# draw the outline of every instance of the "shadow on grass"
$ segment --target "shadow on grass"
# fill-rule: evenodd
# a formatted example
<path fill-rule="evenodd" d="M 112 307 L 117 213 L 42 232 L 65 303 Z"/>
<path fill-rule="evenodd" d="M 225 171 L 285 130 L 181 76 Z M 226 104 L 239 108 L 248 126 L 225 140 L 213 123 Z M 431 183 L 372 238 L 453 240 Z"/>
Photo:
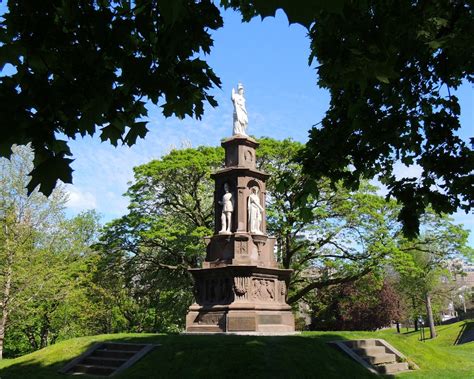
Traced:
<path fill-rule="evenodd" d="M 459 345 L 474 341 L 474 321 L 465 321 L 460 327 L 461 329 L 454 343 L 454 345 Z"/>
<path fill-rule="evenodd" d="M 323 335 L 267 336 L 201 335 L 149 335 L 118 339 L 113 337 L 91 341 L 82 344 L 78 353 L 63 359 L 49 356 L 43 359 L 33 356 L 29 359 L 14 363 L 0 371 L 0 378 L 63 378 L 67 376 L 58 373 L 59 369 L 97 342 L 105 341 L 110 342 L 151 343 L 160 345 L 134 365 L 115 377 L 122 378 L 210 378 L 218 377 L 233 378 L 241 377 L 266 378 L 373 378 L 377 376 L 326 343 L 330 341 L 347 339 L 335 332 Z M 69 340 L 65 342 L 58 353 L 67 352 Z"/>

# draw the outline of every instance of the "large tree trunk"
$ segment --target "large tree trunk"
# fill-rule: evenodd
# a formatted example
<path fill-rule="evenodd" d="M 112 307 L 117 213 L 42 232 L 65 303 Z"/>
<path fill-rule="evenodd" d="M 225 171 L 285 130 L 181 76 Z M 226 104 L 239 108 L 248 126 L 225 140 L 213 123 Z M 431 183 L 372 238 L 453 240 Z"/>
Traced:
<path fill-rule="evenodd" d="M 429 293 L 426 293 L 425 297 L 426 303 L 426 309 L 428 320 L 428 324 L 430 331 L 430 338 L 432 339 L 437 337 L 436 331 L 435 328 L 433 315 L 431 303 L 431 298 Z"/>
<path fill-rule="evenodd" d="M 413 311 L 414 321 L 414 327 L 416 333 L 418 330 L 418 320 L 416 314 L 416 301 L 414 297 L 411 298 Z"/>
<path fill-rule="evenodd" d="M 3 357 L 3 348 L 4 344 L 5 332 L 9 314 L 9 306 L 11 285 L 12 275 L 12 263 L 13 259 L 12 254 L 8 254 L 7 261 L 7 266 L 5 272 L 5 279 L 3 291 L 2 301 L 1 306 L 2 304 L 2 310 L 0 322 L 0 361 Z"/>
<path fill-rule="evenodd" d="M 2 319 L 0 322 L 0 360 L 4 359 L 3 358 L 3 351 L 5 332 L 5 325 L 4 318 L 2 315 Z"/>
<path fill-rule="evenodd" d="M 30 327 L 23 330 L 28 340 L 33 351 L 38 350 L 38 344 L 36 340 L 34 328 L 32 327 Z"/>
<path fill-rule="evenodd" d="M 40 350 L 48 345 L 48 339 L 50 328 L 50 324 L 49 319 L 47 314 L 44 314 L 43 319 L 43 324 L 41 328 L 40 335 Z"/>

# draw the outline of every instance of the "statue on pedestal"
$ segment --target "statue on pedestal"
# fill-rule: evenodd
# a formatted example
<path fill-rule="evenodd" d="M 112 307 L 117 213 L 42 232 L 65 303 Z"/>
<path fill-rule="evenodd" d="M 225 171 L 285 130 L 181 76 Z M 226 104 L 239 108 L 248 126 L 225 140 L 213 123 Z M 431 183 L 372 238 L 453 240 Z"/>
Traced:
<path fill-rule="evenodd" d="M 231 98 L 234 106 L 233 121 L 233 135 L 240 135 L 247 136 L 246 131 L 248 124 L 248 117 L 245 105 L 244 90 L 243 84 L 239 83 L 237 93 L 235 91 L 232 87 L 232 94 Z"/>
<path fill-rule="evenodd" d="M 231 229 L 232 215 L 234 208 L 234 202 L 232 194 L 229 189 L 229 186 L 226 182 L 224 185 L 224 194 L 221 201 L 219 201 L 219 204 L 222 205 L 221 224 L 221 229 L 218 234 L 231 234 Z"/>
<path fill-rule="evenodd" d="M 249 229 L 250 233 L 257 234 L 263 234 L 261 228 L 263 217 L 263 212 L 264 210 L 260 203 L 260 200 L 258 194 L 259 189 L 256 185 L 251 188 L 251 193 L 248 199 L 248 215 Z"/>
<path fill-rule="evenodd" d="M 206 246 L 206 256 L 201 268 L 188 268 L 193 277 L 195 301 L 189 308 L 186 318 L 186 333 L 261 333 L 280 334 L 295 333 L 295 324 L 291 306 L 286 303 L 287 288 L 292 270 L 278 268 L 274 250 L 276 238 L 266 234 L 265 208 L 266 182 L 270 175 L 258 169 L 255 158 L 258 142 L 246 134 L 248 119 L 245 103 L 243 86 L 239 83 L 237 92 L 232 88 L 232 99 L 234 108 L 233 121 L 233 136 L 222 141 L 221 145 L 225 151 L 225 166 L 212 173 L 211 177 L 215 182 L 213 203 L 214 207 L 214 235 L 205 238 Z"/>

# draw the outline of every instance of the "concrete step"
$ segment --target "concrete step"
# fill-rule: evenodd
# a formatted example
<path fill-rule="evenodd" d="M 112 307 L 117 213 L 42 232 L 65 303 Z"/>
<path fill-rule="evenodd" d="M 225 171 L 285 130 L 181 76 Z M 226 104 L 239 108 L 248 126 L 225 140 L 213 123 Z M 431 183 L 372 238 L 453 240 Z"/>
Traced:
<path fill-rule="evenodd" d="M 408 371 L 409 367 L 407 362 L 399 362 L 395 363 L 391 363 L 383 365 L 377 367 L 378 372 L 382 374 L 394 374 L 398 372 L 404 371 Z"/>
<path fill-rule="evenodd" d="M 408 359 L 399 351 L 385 341 L 380 339 L 371 339 L 367 340 L 341 341 L 332 341 L 331 344 L 337 346 L 339 350 L 345 353 L 368 370 L 374 374 L 383 374 L 390 375 L 404 371 L 416 370 L 418 367 L 414 362 L 408 363 Z"/>
<path fill-rule="evenodd" d="M 135 354 L 135 352 L 126 351 L 110 350 L 102 349 L 98 349 L 93 352 L 91 356 L 98 357 L 112 358 L 121 359 L 127 359 L 127 360 Z"/>
<path fill-rule="evenodd" d="M 368 346 L 366 347 L 353 349 L 358 355 L 363 356 L 368 356 L 387 353 L 386 352 L 386 348 L 383 346 Z"/>
<path fill-rule="evenodd" d="M 100 348 L 104 350 L 123 351 L 127 351 L 136 352 L 142 350 L 145 346 L 146 345 L 138 344 L 129 344 L 111 343 L 107 343 L 104 347 Z"/>
<path fill-rule="evenodd" d="M 90 356 L 83 359 L 82 364 L 99 366 L 114 367 L 119 367 L 123 364 L 128 360 L 128 358 L 124 359 L 120 359 L 112 358 L 100 357 Z"/>
<path fill-rule="evenodd" d="M 144 344 L 108 343 L 97 343 L 88 350 L 70 362 L 59 371 L 65 373 L 75 375 L 85 374 L 99 376 L 107 376 L 114 375 L 128 368 L 158 345 Z"/>
<path fill-rule="evenodd" d="M 376 340 L 372 339 L 368 339 L 366 340 L 361 340 L 347 341 L 346 344 L 353 349 L 360 348 L 373 347 L 377 346 L 376 344 Z"/>
<path fill-rule="evenodd" d="M 378 354 L 370 356 L 364 357 L 365 360 L 371 364 L 375 365 L 388 363 L 392 363 L 396 362 L 396 358 L 395 354 L 390 354 L 384 353 L 382 354 Z"/>
<path fill-rule="evenodd" d="M 116 367 L 98 366 L 95 365 L 77 364 L 67 373 L 70 374 L 86 374 L 93 375 L 108 376 L 112 374 L 116 369 Z"/>

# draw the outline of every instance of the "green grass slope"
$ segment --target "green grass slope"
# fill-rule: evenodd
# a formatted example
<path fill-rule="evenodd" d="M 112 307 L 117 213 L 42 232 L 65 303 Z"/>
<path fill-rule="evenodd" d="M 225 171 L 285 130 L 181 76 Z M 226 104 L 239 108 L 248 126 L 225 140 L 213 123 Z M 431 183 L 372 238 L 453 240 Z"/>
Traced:
<path fill-rule="evenodd" d="M 474 321 L 467 321 L 438 327 L 439 336 L 436 340 L 419 341 L 419 333 L 411 332 L 396 334 L 392 329 L 376 332 L 308 332 L 295 336 L 273 337 L 239 336 L 204 336 L 137 334 L 117 334 L 78 338 L 62 342 L 31 354 L 15 359 L 0 361 L 0 379 L 21 378 L 65 378 L 65 375 L 58 374 L 57 370 L 96 342 L 103 341 L 115 341 L 162 344 L 136 364 L 117 377 L 122 378 L 242 378 L 366 378 L 375 377 L 361 366 L 326 344 L 327 341 L 367 338 L 382 338 L 386 340 L 406 355 L 420 367 L 419 371 L 400 374 L 400 378 L 474 378 L 474 341 L 456 346 L 455 341 L 470 328 L 474 328 Z"/>

